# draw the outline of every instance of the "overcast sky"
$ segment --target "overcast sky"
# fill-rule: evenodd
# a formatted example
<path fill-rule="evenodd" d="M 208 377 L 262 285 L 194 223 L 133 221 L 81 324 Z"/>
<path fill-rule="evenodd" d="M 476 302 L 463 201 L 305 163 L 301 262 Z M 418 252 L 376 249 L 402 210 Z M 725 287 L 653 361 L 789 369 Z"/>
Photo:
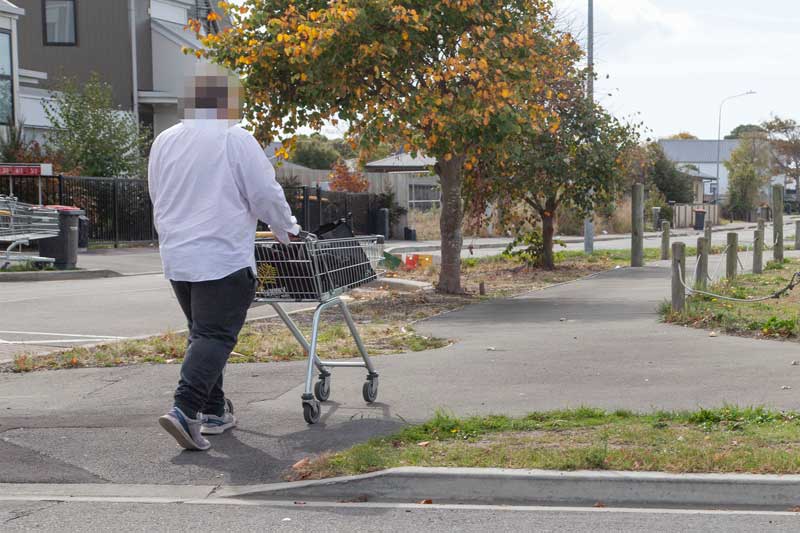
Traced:
<path fill-rule="evenodd" d="M 615 115 L 641 121 L 651 130 L 647 135 L 658 138 L 685 130 L 702 138 L 716 139 L 719 102 L 725 97 L 753 90 L 758 93 L 725 103 L 722 118 L 723 135 L 740 123 L 760 122 L 776 115 L 800 119 L 800 59 L 800 0 L 595 0 L 595 56 L 596 70 L 601 79 L 596 86 L 596 98 Z M 556 8 L 564 21 L 572 26 L 584 45 L 588 0 L 554 0 Z M 323 132 L 330 136 L 338 133 L 333 129 Z"/>
<path fill-rule="evenodd" d="M 640 113 L 641 120 L 652 130 L 651 135 L 660 137 L 686 130 L 702 138 L 716 138 L 720 101 L 727 96 L 754 90 L 757 94 L 731 100 L 724 105 L 722 119 L 723 135 L 740 123 L 764 121 L 774 114 L 800 119 L 800 71 L 797 67 L 800 48 L 800 0 L 595 0 L 595 67 L 601 79 L 596 88 L 597 97 L 606 107 L 619 116 Z M 584 43 L 588 0 L 554 0 L 559 12 L 579 30 Z"/>

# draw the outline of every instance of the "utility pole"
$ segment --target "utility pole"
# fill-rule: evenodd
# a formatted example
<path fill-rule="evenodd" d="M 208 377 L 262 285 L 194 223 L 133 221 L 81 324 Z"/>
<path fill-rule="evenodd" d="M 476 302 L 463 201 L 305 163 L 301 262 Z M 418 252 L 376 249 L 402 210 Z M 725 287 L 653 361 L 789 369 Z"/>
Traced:
<path fill-rule="evenodd" d="M 593 104 L 594 51 L 593 53 L 594 37 L 593 0 L 588 0 L 588 22 L 587 45 L 588 76 L 587 81 L 587 97 L 590 104 Z M 591 214 L 584 220 L 584 252 L 587 254 L 593 254 L 594 235 L 593 218 Z"/>
<path fill-rule="evenodd" d="M 594 65 L 594 33 L 593 0 L 588 0 L 588 24 L 587 47 L 587 55 L 589 76 L 587 86 L 587 93 L 589 100 L 593 102 L 593 87 Z"/>

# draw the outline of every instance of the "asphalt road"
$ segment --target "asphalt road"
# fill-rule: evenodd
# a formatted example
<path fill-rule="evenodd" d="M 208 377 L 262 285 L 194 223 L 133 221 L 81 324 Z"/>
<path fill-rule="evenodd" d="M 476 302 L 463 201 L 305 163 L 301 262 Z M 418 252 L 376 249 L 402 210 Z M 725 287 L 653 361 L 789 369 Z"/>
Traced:
<path fill-rule="evenodd" d="M 0 361 L 22 351 L 42 351 L 70 345 L 95 342 L 120 337 L 135 337 L 185 329 L 185 320 L 168 282 L 161 274 L 96 279 L 36 282 L 4 283 L 0 287 Z M 271 306 L 260 305 L 252 308 L 248 316 L 252 319 L 274 316 Z M 293 309 L 309 306 L 292 304 L 288 308 Z"/>
<path fill-rule="evenodd" d="M 99 502 L 0 502 L 0 527 L 5 531 L 144 531 L 196 531 L 213 532 L 254 531 L 287 532 L 432 532 L 553 532 L 651 532 L 702 531 L 708 533 L 792 532 L 800 529 L 800 517 L 793 513 L 712 512 L 655 510 L 467 508 L 431 506 L 375 506 L 359 504 L 319 505 L 275 504 L 241 505 L 117 503 Z"/>

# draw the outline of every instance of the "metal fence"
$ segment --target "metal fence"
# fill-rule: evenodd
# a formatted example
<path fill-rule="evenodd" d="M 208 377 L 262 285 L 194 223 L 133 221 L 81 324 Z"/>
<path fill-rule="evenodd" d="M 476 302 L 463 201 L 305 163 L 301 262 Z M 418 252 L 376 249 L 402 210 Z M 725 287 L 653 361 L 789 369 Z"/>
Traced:
<path fill-rule="evenodd" d="M 71 176 L 8 176 L 0 180 L 0 194 L 8 194 L 26 202 L 44 205 L 66 205 L 79 207 L 84 210 L 89 222 L 89 241 L 94 244 L 112 244 L 117 246 L 121 243 L 156 241 L 157 237 L 153 224 L 152 209 L 146 180 L 140 179 Z"/>
<path fill-rule="evenodd" d="M 122 243 L 154 242 L 158 239 L 153 223 L 152 207 L 146 179 L 62 176 L 0 176 L 0 194 L 15 196 L 24 202 L 43 205 L 67 205 L 79 207 L 84 210 L 89 221 L 89 239 L 92 244 L 117 246 Z M 379 207 L 376 194 L 366 193 L 352 193 L 325 191 L 318 187 L 302 187 L 284 188 L 286 198 L 294 215 L 304 229 L 313 230 L 326 223 L 346 218 L 356 234 L 375 234 L 375 213 Z"/>
<path fill-rule="evenodd" d="M 372 234 L 376 232 L 376 214 L 378 207 L 378 195 L 370 193 L 358 193 L 340 192 L 323 190 L 319 187 L 284 187 L 286 197 L 294 215 L 302 227 L 311 231 L 324 224 L 342 219 L 347 219 L 355 234 Z"/>

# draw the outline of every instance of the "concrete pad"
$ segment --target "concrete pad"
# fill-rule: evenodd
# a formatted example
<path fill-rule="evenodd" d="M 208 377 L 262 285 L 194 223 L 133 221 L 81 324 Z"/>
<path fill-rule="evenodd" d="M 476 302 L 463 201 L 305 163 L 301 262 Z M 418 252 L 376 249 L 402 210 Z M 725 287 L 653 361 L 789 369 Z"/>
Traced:
<path fill-rule="evenodd" d="M 95 249 L 79 254 L 78 259 L 78 264 L 81 268 L 110 270 L 123 275 L 139 275 L 147 273 L 162 272 L 162 265 L 158 247 L 144 247 Z"/>

